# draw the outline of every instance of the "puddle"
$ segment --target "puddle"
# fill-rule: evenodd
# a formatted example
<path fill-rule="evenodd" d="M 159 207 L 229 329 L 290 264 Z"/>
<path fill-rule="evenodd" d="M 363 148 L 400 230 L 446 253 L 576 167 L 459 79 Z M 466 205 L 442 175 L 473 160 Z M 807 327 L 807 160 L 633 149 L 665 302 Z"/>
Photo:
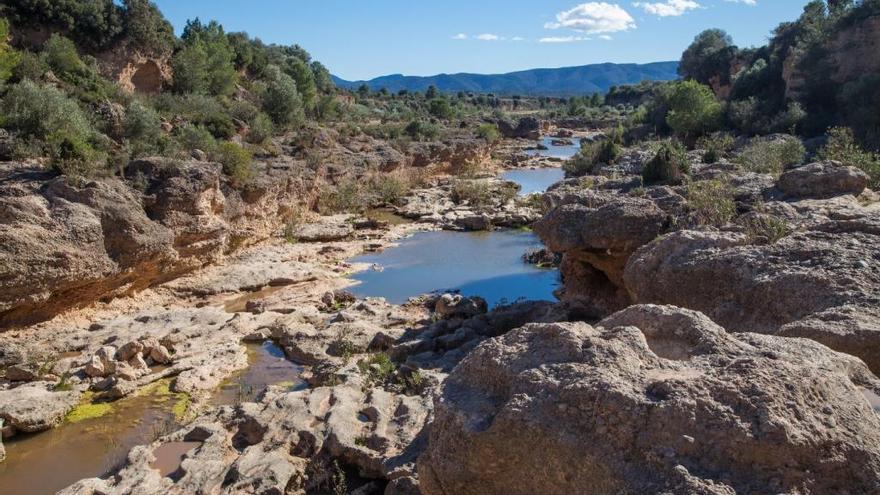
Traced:
<path fill-rule="evenodd" d="M 173 395 L 144 395 L 123 399 L 114 403 L 112 411 L 107 415 L 74 423 L 68 423 L 49 431 L 27 435 L 19 435 L 5 441 L 7 459 L 0 464 L 0 494 L 49 495 L 81 479 L 102 476 L 117 468 L 134 446 L 145 444 L 177 428 L 172 410 L 175 399 Z"/>
<path fill-rule="evenodd" d="M 545 137 L 539 142 L 549 149 L 543 150 L 526 150 L 526 154 L 530 156 L 539 156 L 563 159 L 568 159 L 574 156 L 580 149 L 580 138 L 564 138 L 574 143 L 570 145 L 559 146 L 553 145 L 552 142 L 561 138 Z"/>
<path fill-rule="evenodd" d="M 465 295 L 478 295 L 486 299 L 490 306 L 521 299 L 536 300 L 555 300 L 552 293 L 560 284 L 557 270 L 539 268 L 522 262 L 522 255 L 531 248 L 542 247 L 534 233 L 518 231 L 468 232 L 421 232 L 401 241 L 399 246 L 376 253 L 355 257 L 352 262 L 374 264 L 382 267 L 381 271 L 371 269 L 352 275 L 359 284 L 349 289 L 359 297 L 385 297 L 390 303 L 401 304 L 411 297 L 436 291 L 459 290 Z"/>
<path fill-rule="evenodd" d="M 294 391 L 308 386 L 301 378 L 303 367 L 287 359 L 282 349 L 272 342 L 268 341 L 263 343 L 251 343 L 245 344 L 248 351 L 249 367 L 239 372 L 224 383 L 211 399 L 212 405 L 234 405 L 244 402 L 253 402 L 269 385 L 283 385 Z"/>
<path fill-rule="evenodd" d="M 152 452 L 156 460 L 149 466 L 153 469 L 158 470 L 163 477 L 169 477 L 173 478 L 180 468 L 183 461 L 187 453 L 201 446 L 203 442 L 188 441 L 183 441 L 179 442 L 171 442 L 161 445 Z"/>
<path fill-rule="evenodd" d="M 289 286 L 268 286 L 257 291 L 248 293 L 227 301 L 224 305 L 224 310 L 228 313 L 236 313 L 245 312 L 248 303 L 252 301 L 256 301 L 268 298 L 271 295 L 284 289 Z"/>
<path fill-rule="evenodd" d="M 381 222 L 385 222 L 389 225 L 400 225 L 412 223 L 412 220 L 406 218 L 399 215 L 390 210 L 382 208 L 375 208 L 367 211 L 364 215 L 369 219 Z"/>
<path fill-rule="evenodd" d="M 521 186 L 520 195 L 526 195 L 544 192 L 552 185 L 564 179 L 566 173 L 560 168 L 540 168 L 538 169 L 532 169 L 510 170 L 503 172 L 501 178 L 505 180 L 514 182 Z"/>

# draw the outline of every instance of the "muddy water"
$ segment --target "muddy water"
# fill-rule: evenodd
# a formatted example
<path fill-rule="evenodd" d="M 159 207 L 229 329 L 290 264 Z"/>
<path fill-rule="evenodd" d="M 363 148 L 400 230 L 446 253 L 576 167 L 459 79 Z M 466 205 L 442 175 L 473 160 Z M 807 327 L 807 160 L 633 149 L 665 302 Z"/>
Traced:
<path fill-rule="evenodd" d="M 68 422 L 55 429 L 31 435 L 20 435 L 5 441 L 8 459 L 0 464 L 0 494 L 44 495 L 53 494 L 80 479 L 105 476 L 119 466 L 134 446 L 147 444 L 179 427 L 172 410 L 177 398 L 173 395 L 155 393 L 135 396 L 115 402 L 110 413 L 104 416 L 73 423 Z M 285 359 L 282 350 L 273 344 L 247 344 L 250 365 L 219 389 L 210 402 L 215 405 L 230 405 L 252 400 L 268 386 L 282 384 L 292 389 L 305 386 L 300 377 L 303 368 Z M 169 476 L 175 472 L 186 452 L 198 446 L 189 442 L 175 442 L 162 447 L 157 456 L 156 468 Z"/>
<path fill-rule="evenodd" d="M 545 150 L 527 150 L 526 153 L 531 156 L 542 156 L 563 159 L 568 159 L 574 156 L 580 149 L 579 138 L 567 138 L 573 143 L 572 145 L 556 146 L 552 144 L 552 141 L 559 138 L 545 137 L 539 142 L 549 149 Z"/>
<path fill-rule="evenodd" d="M 485 298 L 491 307 L 503 302 L 513 302 L 520 299 L 535 300 L 554 300 L 553 292 L 559 284 L 558 272 L 525 264 L 521 256 L 528 250 L 542 245 L 533 233 L 518 231 L 495 231 L 475 233 L 447 232 L 422 232 L 403 240 L 398 247 L 390 248 L 378 253 L 360 256 L 351 261 L 361 263 L 368 263 L 377 267 L 351 276 L 360 283 L 349 290 L 361 297 L 383 297 L 392 303 L 403 303 L 410 297 L 437 291 L 459 290 L 463 295 L 477 295 Z"/>
<path fill-rule="evenodd" d="M 520 195 L 527 195 L 537 193 L 545 192 L 549 187 L 565 178 L 565 172 L 560 168 L 540 168 L 538 169 L 531 169 L 509 170 L 502 173 L 502 179 L 514 182 L 521 186 Z"/>
<path fill-rule="evenodd" d="M 254 401 L 269 385 L 282 385 L 292 390 L 296 390 L 306 387 L 305 383 L 301 378 L 303 367 L 286 359 L 283 350 L 273 343 L 268 341 L 261 344 L 246 344 L 248 351 L 249 367 L 235 375 L 224 383 L 211 399 L 212 405 L 234 405 L 244 402 Z"/>
<path fill-rule="evenodd" d="M 36 495 L 51 494 L 81 479 L 101 476 L 111 471 L 123 461 L 131 447 L 152 442 L 156 438 L 174 429 L 176 425 L 171 410 L 175 400 L 174 396 L 142 395 L 117 401 L 111 413 L 102 417 L 63 425 L 50 431 L 28 435 L 19 435 L 6 441 L 7 458 L 0 466 L 0 494 L 21 494 Z"/>

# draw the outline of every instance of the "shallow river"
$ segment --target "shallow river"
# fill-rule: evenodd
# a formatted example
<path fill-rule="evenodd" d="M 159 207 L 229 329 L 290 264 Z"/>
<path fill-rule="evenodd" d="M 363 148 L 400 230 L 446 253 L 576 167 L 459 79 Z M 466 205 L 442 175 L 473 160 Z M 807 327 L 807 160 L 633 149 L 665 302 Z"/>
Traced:
<path fill-rule="evenodd" d="M 560 138 L 544 137 L 539 142 L 549 149 L 545 150 L 527 150 L 526 153 L 531 156 L 543 156 L 564 159 L 568 159 L 574 156 L 580 149 L 579 138 L 564 138 L 571 141 L 574 144 L 561 146 L 556 146 L 552 144 L 552 141 Z"/>
<path fill-rule="evenodd" d="M 352 276 L 360 283 L 352 289 L 359 296 L 381 296 L 393 303 L 403 303 L 410 297 L 437 291 L 457 290 L 466 295 L 478 295 L 486 299 L 490 306 L 521 300 L 554 300 L 553 293 L 560 283 L 557 270 L 537 268 L 522 261 L 522 255 L 530 249 L 542 247 L 534 233 L 526 231 L 495 231 L 472 233 L 448 232 L 421 232 L 401 241 L 399 246 L 377 253 L 360 256 L 352 261 L 372 264 L 378 267 Z M 174 408 L 180 397 L 154 386 L 156 390 L 114 402 L 110 412 L 100 417 L 67 423 L 55 429 L 33 435 L 20 435 L 6 441 L 7 459 L 0 464 L 0 494 L 49 495 L 81 479 L 106 475 L 119 465 L 132 447 L 149 443 L 180 426 L 175 419 Z M 226 405 L 253 400 L 269 385 L 282 385 L 295 390 L 305 386 L 300 377 L 303 368 L 285 359 L 282 349 L 270 343 L 247 345 L 250 366 L 232 377 L 211 398 L 211 405 Z M 541 192 L 562 178 L 561 169 L 549 169 L 507 171 L 504 178 L 521 184 L 523 194 Z M 155 454 L 159 457 L 155 469 L 171 476 L 183 454 L 195 446 L 178 442 Z M 227 309 L 242 311 L 246 298 L 229 302 Z M 572 150 L 550 149 L 550 156 L 563 155 Z"/>
<path fill-rule="evenodd" d="M 81 479 L 105 475 L 121 464 L 132 447 L 150 443 L 157 438 L 177 429 L 173 408 L 180 398 L 157 390 L 114 402 L 110 413 L 100 417 L 76 422 L 69 422 L 49 431 L 28 435 L 19 435 L 6 441 L 7 459 L 0 464 L 0 495 L 49 495 Z M 271 343 L 247 345 L 250 366 L 230 379 L 212 398 L 211 403 L 217 405 L 233 404 L 254 399 L 266 386 L 282 384 L 297 389 L 304 384 L 300 379 L 302 368 L 284 358 L 281 349 Z"/>
<path fill-rule="evenodd" d="M 387 249 L 382 252 L 360 256 L 351 261 L 376 265 L 379 269 L 370 269 L 351 276 L 360 283 L 352 288 L 352 292 L 361 297 L 383 297 L 392 303 L 402 303 L 411 297 L 436 291 L 458 290 L 465 295 L 478 295 L 486 299 L 490 307 L 504 302 L 513 302 L 519 299 L 540 300 L 553 300 L 553 292 L 559 284 L 558 272 L 525 264 L 521 256 L 531 248 L 541 248 L 541 243 L 533 233 L 521 231 L 495 231 L 470 233 L 450 232 L 425 232 L 416 234 L 402 241 L 399 246 Z"/>

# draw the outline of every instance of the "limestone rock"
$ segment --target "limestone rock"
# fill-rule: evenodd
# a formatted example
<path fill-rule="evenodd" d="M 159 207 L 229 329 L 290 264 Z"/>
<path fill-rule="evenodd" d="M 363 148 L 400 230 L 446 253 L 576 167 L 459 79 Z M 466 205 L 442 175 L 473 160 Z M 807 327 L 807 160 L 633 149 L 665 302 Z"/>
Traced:
<path fill-rule="evenodd" d="M 52 392 L 46 389 L 46 384 L 38 382 L 7 390 L 0 391 L 0 419 L 5 420 L 6 425 L 18 432 L 32 433 L 49 429 L 59 425 L 69 411 L 78 403 L 80 394 L 76 392 Z"/>
<path fill-rule="evenodd" d="M 825 198 L 847 194 L 860 195 L 868 185 L 869 178 L 866 173 L 854 167 L 844 165 L 838 162 L 829 161 L 813 163 L 788 170 L 779 178 L 777 186 L 786 196 L 794 198 Z"/>
<path fill-rule="evenodd" d="M 436 301 L 434 309 L 435 313 L 442 318 L 448 319 L 453 318 L 461 318 L 466 319 L 488 312 L 488 306 L 485 300 L 479 297 L 465 297 L 459 294 L 444 294 Z"/>
<path fill-rule="evenodd" d="M 832 351 L 812 341 L 747 334 L 731 335 L 701 314 L 672 307 L 633 306 L 592 327 L 584 323 L 532 324 L 484 343 L 461 362 L 445 383 L 436 404 L 427 451 L 419 460 L 420 487 L 424 495 L 622 493 L 720 494 L 746 493 L 871 493 L 880 482 L 880 420 L 861 390 L 875 390 L 880 383 L 858 360 Z"/>

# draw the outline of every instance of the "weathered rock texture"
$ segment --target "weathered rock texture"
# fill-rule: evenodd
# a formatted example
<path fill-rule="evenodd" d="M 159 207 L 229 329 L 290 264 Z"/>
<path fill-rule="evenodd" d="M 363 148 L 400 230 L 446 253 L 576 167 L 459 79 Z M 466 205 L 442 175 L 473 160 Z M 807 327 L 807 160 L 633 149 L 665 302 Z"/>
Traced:
<path fill-rule="evenodd" d="M 880 489 L 880 419 L 863 394 L 864 386 L 875 391 L 880 383 L 858 360 L 832 351 L 812 341 L 750 334 L 731 335 L 701 314 L 672 307 L 633 306 L 593 326 L 582 323 L 531 324 L 485 343 L 465 358 L 446 381 L 436 402 L 428 449 L 418 462 L 422 493 L 429 495 L 678 493 L 683 494 L 788 493 L 872 493 Z"/>
<path fill-rule="evenodd" d="M 18 168 L 6 169 L 0 184 L 0 279 L 0 326 L 48 318 L 67 308 L 133 292 L 216 261 L 237 248 L 263 240 L 279 231 L 288 212 L 304 194 L 305 183 L 291 175 L 267 174 L 241 189 L 233 188 L 225 181 L 217 164 L 193 162 L 175 164 L 164 160 L 143 160 L 132 163 L 126 171 L 129 183 L 114 179 L 99 179 L 79 184 L 70 183 L 64 178 L 50 178 L 35 170 Z"/>

